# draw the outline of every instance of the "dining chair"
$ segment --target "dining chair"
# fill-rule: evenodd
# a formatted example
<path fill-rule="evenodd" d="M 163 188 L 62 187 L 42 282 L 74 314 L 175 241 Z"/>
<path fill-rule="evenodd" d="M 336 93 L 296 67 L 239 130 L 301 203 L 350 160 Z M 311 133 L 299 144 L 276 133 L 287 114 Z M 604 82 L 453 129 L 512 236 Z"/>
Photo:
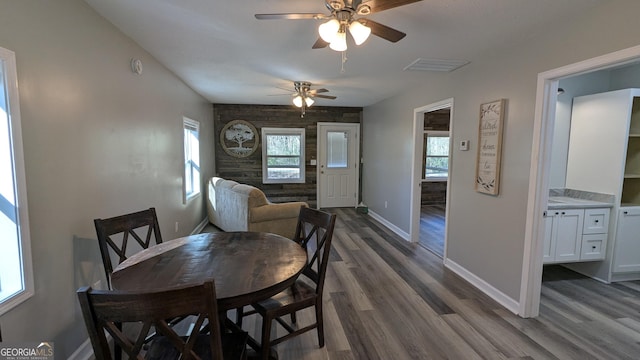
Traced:
<path fill-rule="evenodd" d="M 107 290 L 95 290 L 88 287 L 79 288 L 77 294 L 96 360 L 105 360 L 114 358 L 110 349 L 107 333 L 119 347 L 125 351 L 128 359 L 212 359 L 227 360 L 246 359 L 246 347 L 248 336 L 246 332 L 223 333 L 221 329 L 216 299 L 215 286 L 212 280 L 199 285 L 161 291 L 141 293 Z M 169 326 L 165 319 L 188 315 L 196 315 L 190 318 L 195 320 L 186 336 L 179 336 L 173 328 Z M 139 332 L 132 337 L 125 333 L 116 325 L 122 323 L 137 323 Z M 158 334 L 151 342 L 145 346 L 145 338 L 153 327 Z M 207 333 L 201 332 L 205 328 L 209 329 Z"/>
<path fill-rule="evenodd" d="M 111 251 L 118 257 L 118 264 L 124 261 L 129 255 L 127 251 L 130 240 L 136 242 L 141 248 L 145 249 L 152 245 L 151 241 L 154 240 L 156 244 L 162 243 L 162 239 L 155 209 L 153 207 L 146 210 L 105 219 L 94 219 L 94 223 L 98 239 L 100 250 L 108 286 L 111 290 L 111 285 L 110 276 L 113 271 L 113 267 L 111 259 Z"/>
<path fill-rule="evenodd" d="M 302 273 L 306 279 L 298 278 L 292 287 L 267 300 L 252 304 L 254 310 L 238 314 L 239 318 L 259 312 L 262 318 L 262 333 L 261 347 L 262 359 L 268 359 L 272 347 L 293 337 L 313 329 L 317 329 L 319 347 L 324 347 L 323 315 L 322 302 L 324 282 L 331 248 L 331 243 L 336 219 L 336 215 L 310 208 L 302 207 L 299 216 L 294 239 L 308 252 L 309 260 Z M 282 318 L 286 315 L 290 315 L 292 324 L 296 324 L 296 312 L 311 307 L 315 307 L 315 322 L 307 326 L 295 329 Z M 271 339 L 271 331 L 273 319 L 286 330 L 287 334 L 275 339 Z"/>

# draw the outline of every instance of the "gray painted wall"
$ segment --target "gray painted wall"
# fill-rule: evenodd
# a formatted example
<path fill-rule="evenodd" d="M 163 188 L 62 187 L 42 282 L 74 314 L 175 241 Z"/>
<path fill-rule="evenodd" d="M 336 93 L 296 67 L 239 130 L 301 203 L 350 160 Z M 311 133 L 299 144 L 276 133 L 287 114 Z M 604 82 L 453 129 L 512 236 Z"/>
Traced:
<path fill-rule="evenodd" d="M 0 2 L 0 46 L 16 52 L 31 231 L 31 240 L 35 277 L 35 296 L 2 316 L 0 320 L 4 341 L 55 341 L 56 359 L 67 359 L 87 337 L 75 293 L 76 288 L 104 278 L 98 251 L 93 218 L 113 216 L 154 206 L 157 211 L 164 239 L 188 235 L 205 217 L 202 196 L 186 205 L 182 205 L 182 116 L 201 121 L 203 171 L 204 177 L 211 176 L 214 168 L 212 106 L 142 49 L 98 15 L 81 0 L 38 1 L 34 0 L 4 1 Z M 144 66 L 142 75 L 132 74 L 129 63 L 133 57 L 142 59 Z M 180 231 L 174 232 L 174 222 L 180 222 Z"/>
<path fill-rule="evenodd" d="M 424 79 L 424 86 L 408 89 L 402 94 L 365 108 L 363 126 L 363 155 L 365 162 L 363 169 L 363 200 L 371 210 L 405 231 L 409 232 L 410 191 L 413 109 L 448 98 L 454 98 L 453 119 L 453 144 L 470 139 L 470 151 L 462 152 L 454 149 L 451 166 L 451 194 L 448 235 L 448 259 L 458 264 L 514 300 L 519 301 L 524 248 L 527 197 L 531 156 L 532 134 L 536 96 L 537 75 L 542 72 L 632 46 L 638 45 L 636 18 L 640 10 L 640 2 L 633 0 L 615 0 L 560 23 L 544 24 L 523 44 L 505 44 L 507 51 L 487 51 L 484 57 L 450 74 L 415 73 Z M 480 104 L 500 98 L 508 99 L 502 151 L 501 189 L 499 196 L 489 196 L 473 191 L 477 142 L 478 113 Z M 388 200 L 388 208 L 384 207 L 384 200 Z M 437 54 L 444 58 L 448 54 Z"/>

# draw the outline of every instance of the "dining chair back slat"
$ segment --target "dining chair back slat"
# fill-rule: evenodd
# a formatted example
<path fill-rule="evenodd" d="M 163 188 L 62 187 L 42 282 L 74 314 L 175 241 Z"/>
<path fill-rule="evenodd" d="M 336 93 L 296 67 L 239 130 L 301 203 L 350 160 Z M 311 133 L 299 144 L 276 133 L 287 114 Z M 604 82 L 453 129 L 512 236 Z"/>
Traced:
<path fill-rule="evenodd" d="M 126 260 L 129 255 L 128 251 L 130 242 L 134 242 L 138 244 L 140 248 L 145 249 L 152 245 L 152 241 L 158 244 L 162 243 L 162 239 L 155 209 L 153 207 L 146 210 L 105 219 L 94 219 L 95 226 L 108 286 L 111 290 L 111 285 L 110 276 L 113 271 L 113 266 L 111 256 L 112 251 L 118 259 L 118 264 Z"/>

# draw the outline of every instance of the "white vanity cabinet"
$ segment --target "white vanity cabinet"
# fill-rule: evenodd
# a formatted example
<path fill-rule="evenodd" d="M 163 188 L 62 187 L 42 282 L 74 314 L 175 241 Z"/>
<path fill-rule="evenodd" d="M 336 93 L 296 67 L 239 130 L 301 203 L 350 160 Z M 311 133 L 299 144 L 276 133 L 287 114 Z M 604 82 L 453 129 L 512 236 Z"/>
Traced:
<path fill-rule="evenodd" d="M 572 209 L 550 209 L 545 212 L 545 230 L 543 263 L 563 263 L 600 260 L 604 259 L 606 252 L 606 247 L 610 209 L 604 208 Z"/>
<path fill-rule="evenodd" d="M 609 254 L 602 254 L 607 247 L 605 242 L 600 243 L 595 233 L 583 235 L 581 255 L 585 259 L 605 256 L 601 267 L 584 267 L 580 269 L 583 274 L 596 277 L 607 282 L 640 279 L 640 89 L 623 89 L 602 93 L 577 97 L 573 99 L 570 135 L 565 183 L 565 188 L 613 195 L 615 199 L 611 211 L 612 242 Z"/>
<path fill-rule="evenodd" d="M 613 264 L 613 273 L 632 273 L 640 272 L 640 207 L 624 207 L 619 210 L 617 222 L 617 228 Z"/>

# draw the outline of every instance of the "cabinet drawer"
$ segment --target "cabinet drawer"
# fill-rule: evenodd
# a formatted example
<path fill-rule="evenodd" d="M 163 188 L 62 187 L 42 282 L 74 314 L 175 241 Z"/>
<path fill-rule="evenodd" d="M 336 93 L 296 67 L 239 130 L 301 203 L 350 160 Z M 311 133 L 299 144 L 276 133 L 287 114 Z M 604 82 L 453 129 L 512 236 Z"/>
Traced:
<path fill-rule="evenodd" d="M 608 233 L 609 221 L 609 215 L 610 209 L 606 208 L 599 208 L 595 209 L 585 209 L 585 211 L 582 234 L 599 234 Z"/>
<path fill-rule="evenodd" d="M 601 260 L 605 258 L 607 234 L 591 234 L 587 235 L 582 235 L 582 242 L 580 260 Z"/>

